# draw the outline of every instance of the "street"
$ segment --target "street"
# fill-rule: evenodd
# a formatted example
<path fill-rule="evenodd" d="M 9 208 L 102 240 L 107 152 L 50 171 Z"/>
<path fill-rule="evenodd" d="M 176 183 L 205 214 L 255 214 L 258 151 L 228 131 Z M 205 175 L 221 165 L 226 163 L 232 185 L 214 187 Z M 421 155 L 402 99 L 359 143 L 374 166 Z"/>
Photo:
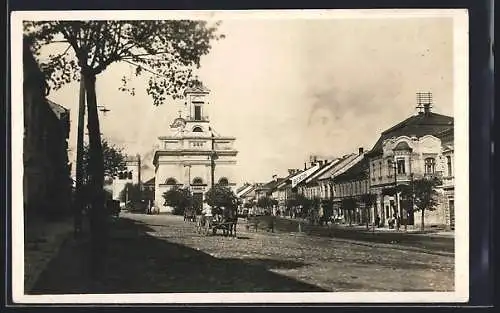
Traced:
<path fill-rule="evenodd" d="M 148 215 L 124 213 L 112 223 L 109 257 L 107 264 L 107 275 L 99 282 L 90 282 L 87 277 L 86 260 L 87 243 L 77 243 L 70 239 L 40 277 L 30 294 L 96 293 L 231 292 L 356 291 L 452 291 L 454 284 L 454 257 L 448 256 L 353 242 L 335 238 L 311 236 L 302 233 L 274 232 L 246 230 L 244 220 L 240 219 L 237 237 L 207 236 L 196 234 L 194 223 L 184 222 L 180 216 L 164 215 Z"/>

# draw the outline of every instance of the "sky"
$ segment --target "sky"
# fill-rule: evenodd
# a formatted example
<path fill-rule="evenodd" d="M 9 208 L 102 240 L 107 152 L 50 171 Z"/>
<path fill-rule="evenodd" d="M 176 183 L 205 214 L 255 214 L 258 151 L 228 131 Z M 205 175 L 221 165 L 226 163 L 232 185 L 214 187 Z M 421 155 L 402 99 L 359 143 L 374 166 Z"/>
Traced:
<path fill-rule="evenodd" d="M 226 35 L 225 39 L 215 42 L 210 53 L 203 57 L 197 75 L 211 91 L 211 101 L 205 112 L 209 115 L 214 129 L 221 135 L 236 137 L 235 147 L 238 151 L 236 183 L 269 181 L 274 174 L 285 177 L 289 168 L 302 168 L 312 153 L 331 158 L 357 152 L 359 147 L 371 149 L 383 130 L 416 113 L 416 91 L 431 91 L 434 98 L 434 112 L 453 116 L 453 20 L 449 18 L 350 19 L 291 19 L 287 20 L 263 19 L 223 19 L 219 32 Z M 135 79 L 130 83 L 137 91 L 135 96 L 118 90 L 123 75 L 132 75 L 133 69 L 130 65 L 118 63 L 111 66 L 97 78 L 97 101 L 111 111 L 100 115 L 103 136 L 110 142 L 122 147 L 127 154 L 141 154 L 145 164 L 149 165 L 142 176 L 146 180 L 153 176 L 152 156 L 159 137 L 169 133 L 169 125 L 182 106 L 182 102 L 170 100 L 156 108 L 151 98 L 145 93 L 146 79 Z M 75 82 L 51 93 L 48 98 L 71 110 L 70 159 L 75 157 L 79 83 Z"/>

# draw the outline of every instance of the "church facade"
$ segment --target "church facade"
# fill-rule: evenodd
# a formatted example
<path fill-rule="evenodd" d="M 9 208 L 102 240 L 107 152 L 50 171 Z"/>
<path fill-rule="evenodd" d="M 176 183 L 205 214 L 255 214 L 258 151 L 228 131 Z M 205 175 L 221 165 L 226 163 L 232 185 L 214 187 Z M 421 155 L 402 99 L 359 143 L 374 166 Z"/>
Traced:
<path fill-rule="evenodd" d="M 236 189 L 235 170 L 237 152 L 234 147 L 235 137 L 222 136 L 215 132 L 206 113 L 209 102 L 210 91 L 201 85 L 185 89 L 184 95 L 186 100 L 183 112 L 179 110 L 179 115 L 170 126 L 170 134 L 158 137 L 159 145 L 154 155 L 153 162 L 155 169 L 155 206 L 162 212 L 172 212 L 173 208 L 166 205 L 163 194 L 170 189 L 178 187 L 190 189 L 193 194 L 195 208 L 201 208 L 206 193 L 214 184 L 228 185 L 233 191 Z"/>

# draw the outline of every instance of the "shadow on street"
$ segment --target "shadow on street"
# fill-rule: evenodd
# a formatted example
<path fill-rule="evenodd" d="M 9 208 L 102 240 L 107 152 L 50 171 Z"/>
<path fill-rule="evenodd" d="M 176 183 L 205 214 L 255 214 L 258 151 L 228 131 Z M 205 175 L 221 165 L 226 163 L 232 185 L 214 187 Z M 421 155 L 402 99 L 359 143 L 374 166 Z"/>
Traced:
<path fill-rule="evenodd" d="M 98 282 L 89 280 L 88 257 L 89 245 L 88 241 L 77 243 L 69 239 L 41 275 L 29 294 L 107 293 L 151 293 L 184 292 L 299 292 L 327 291 L 327 290 L 269 271 L 271 269 L 287 269 L 296 268 L 306 265 L 300 262 L 263 259 L 221 259 L 183 245 L 172 243 L 152 236 L 153 229 L 144 224 L 123 218 L 113 220 L 110 233 L 111 235 L 106 270 L 106 274 Z"/>

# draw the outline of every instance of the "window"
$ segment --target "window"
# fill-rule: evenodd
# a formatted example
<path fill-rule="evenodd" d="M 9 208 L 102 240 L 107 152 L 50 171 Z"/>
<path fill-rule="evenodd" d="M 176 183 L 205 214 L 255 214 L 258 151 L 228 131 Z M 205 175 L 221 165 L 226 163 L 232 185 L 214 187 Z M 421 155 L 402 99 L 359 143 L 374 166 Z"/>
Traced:
<path fill-rule="evenodd" d="M 200 105 L 196 105 L 194 106 L 195 112 L 194 110 L 195 119 L 196 121 L 200 121 L 202 119 L 201 114 L 201 107 Z"/>
<path fill-rule="evenodd" d="M 397 163 L 397 174 L 404 174 L 406 173 L 405 166 L 405 160 L 403 159 L 398 159 L 396 165 Z"/>
<path fill-rule="evenodd" d="M 382 162 L 379 162 L 379 177 L 382 177 Z"/>
<path fill-rule="evenodd" d="M 202 128 L 198 126 L 197 126 L 193 128 L 193 132 L 203 132 Z"/>
<path fill-rule="evenodd" d="M 425 161 L 425 173 L 427 174 L 431 174 L 435 173 L 435 159 L 433 158 L 426 158 Z"/>
<path fill-rule="evenodd" d="M 373 177 L 375 177 L 375 166 L 376 168 L 375 163 L 372 164 L 372 169 Z"/>
<path fill-rule="evenodd" d="M 393 163 L 391 159 L 387 160 L 387 174 L 389 177 L 392 176 L 393 168 Z"/>
<path fill-rule="evenodd" d="M 173 185 L 177 184 L 177 182 L 175 178 L 169 178 L 166 180 L 166 184 L 169 185 Z"/>
<path fill-rule="evenodd" d="M 452 176 L 453 172 L 452 174 L 452 161 L 451 156 L 448 156 L 446 157 L 447 161 L 448 176 Z"/>

